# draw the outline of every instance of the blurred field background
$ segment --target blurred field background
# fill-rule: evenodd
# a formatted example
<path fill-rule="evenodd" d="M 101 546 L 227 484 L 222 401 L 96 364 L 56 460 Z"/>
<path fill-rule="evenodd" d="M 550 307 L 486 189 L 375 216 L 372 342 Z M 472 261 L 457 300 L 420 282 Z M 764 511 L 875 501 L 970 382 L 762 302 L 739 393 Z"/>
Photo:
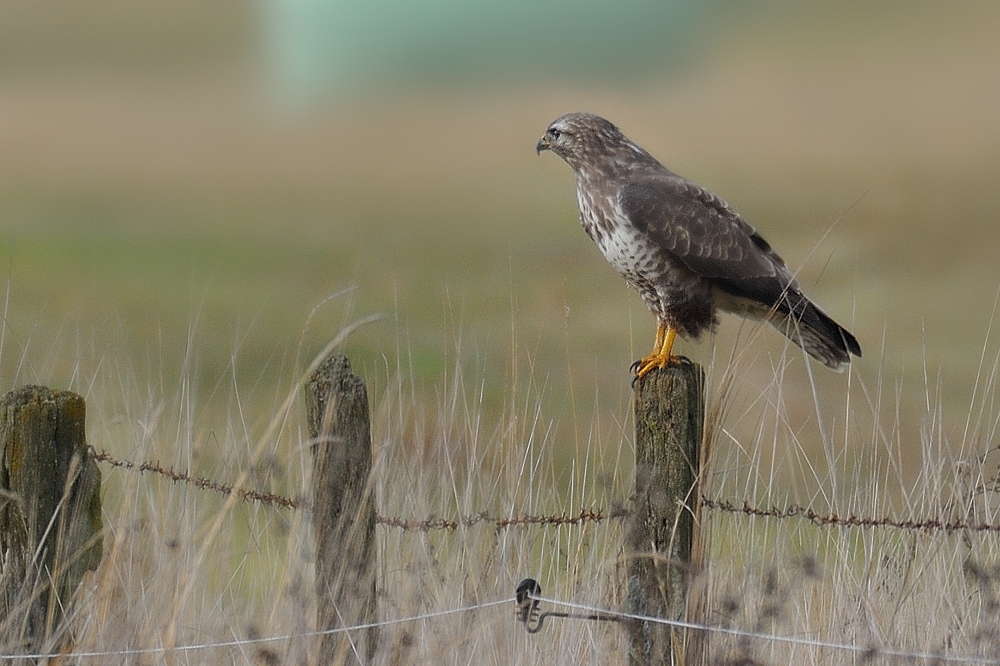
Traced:
<path fill-rule="evenodd" d="M 443 3 L 387 18 L 325 3 L 68 2 L 4 4 L 0 18 L 0 243 L 6 286 L 0 384 L 35 382 L 87 391 L 101 373 L 128 374 L 156 400 L 190 389 L 210 431 L 219 387 L 239 389 L 250 421 L 270 419 L 279 385 L 351 318 L 383 312 L 387 319 L 357 332 L 345 348 L 378 388 L 400 370 L 428 400 L 460 360 L 467 381 L 481 389 L 487 414 L 500 410 L 511 387 L 533 385 L 553 422 L 561 465 L 569 466 L 582 441 L 614 440 L 628 426 L 629 362 L 648 350 L 654 325 L 638 299 L 605 264 L 577 224 L 571 174 L 562 163 L 533 153 L 534 141 L 552 117 L 574 108 L 604 114 L 673 169 L 725 196 L 779 249 L 816 302 L 856 333 L 866 354 L 851 370 L 866 389 L 870 419 L 853 424 L 861 434 L 884 422 L 900 445 L 901 462 L 912 479 L 923 412 L 940 403 L 945 431 L 961 447 L 983 360 L 997 353 L 989 332 L 1000 278 L 997 266 L 1000 156 L 1000 47 L 993 35 L 1000 11 L 993 3 L 807 3 L 622 5 L 623 20 L 599 6 L 554 4 L 534 16 L 520 4 L 497 16 Z M 845 377 L 810 368 L 771 330 L 756 337 L 735 318 L 724 318 L 718 337 L 679 350 L 714 367 L 726 367 L 735 350 L 743 360 L 733 433 L 753 432 L 766 417 L 752 406 L 788 358 L 782 380 L 789 419 L 813 430 L 818 401 L 843 437 Z M 807 389 L 815 371 L 819 398 Z"/>
<path fill-rule="evenodd" d="M 654 322 L 578 227 L 571 171 L 551 155 L 535 156 L 534 143 L 552 117 L 584 109 L 609 117 L 668 166 L 726 197 L 779 250 L 814 300 L 857 335 L 866 354 L 843 376 L 807 363 L 781 336 L 725 316 L 717 336 L 678 350 L 709 366 L 710 399 L 723 406 L 712 495 L 886 512 L 946 509 L 961 481 L 953 461 L 987 453 L 996 427 L 994 306 L 1000 286 L 1000 122 L 1000 5 L 988 2 L 625 3 L 620 15 L 595 3 L 476 10 L 441 2 L 381 17 L 312 3 L 56 1 L 0 4 L 0 263 L 4 280 L 0 386 L 41 383 L 82 392 L 90 404 L 90 443 L 122 457 L 155 458 L 231 481 L 249 468 L 252 482 L 276 492 L 298 493 L 309 471 L 295 415 L 272 440 L 260 439 L 311 357 L 352 320 L 380 312 L 386 319 L 355 331 L 344 348 L 370 386 L 378 440 L 412 477 L 385 481 L 387 512 L 556 511 L 625 500 L 630 472 L 630 363 L 651 345 Z M 107 491 L 118 574 L 108 573 L 94 644 L 156 643 L 160 626 L 202 627 L 213 636 L 297 629 L 308 622 L 301 590 L 302 526 L 254 508 L 225 506 L 229 572 L 206 566 L 200 540 L 219 505 L 187 491 L 113 476 Z M 607 599 L 583 570 L 607 568 L 616 555 L 614 537 L 524 538 L 501 576 L 487 554 L 509 552 L 505 536 L 446 558 L 425 538 L 397 574 L 442 575 L 409 592 L 441 609 L 463 594 L 495 599 L 523 572 Z M 750 527 L 721 530 L 712 548 L 760 541 L 748 566 L 758 572 L 777 551 L 799 559 L 812 545 L 781 545 L 780 531 Z M 831 583 L 830 604 L 841 604 L 859 554 L 890 552 L 876 570 L 911 542 L 890 537 L 886 547 L 848 541 L 823 552 L 850 565 Z M 114 623 L 119 594 L 130 595 L 139 619 L 124 629 Z M 147 589 L 146 575 L 176 571 L 190 582 L 173 598 L 172 572 Z M 211 579 L 220 596 L 191 594 L 198 575 Z M 470 571 L 489 573 L 495 589 L 459 580 Z M 926 564 L 948 586 L 952 562 Z M 209 629 L 201 605 L 225 611 Z M 440 490 L 462 474 L 470 485 Z M 737 570 L 730 591 L 750 580 Z M 439 652 L 464 639 L 444 636 Z"/>

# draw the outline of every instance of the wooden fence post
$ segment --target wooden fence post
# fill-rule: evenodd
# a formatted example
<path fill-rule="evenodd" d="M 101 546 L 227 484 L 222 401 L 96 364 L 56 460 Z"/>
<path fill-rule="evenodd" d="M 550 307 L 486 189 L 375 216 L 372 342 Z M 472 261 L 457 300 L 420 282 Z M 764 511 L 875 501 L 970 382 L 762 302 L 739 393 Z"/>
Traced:
<path fill-rule="evenodd" d="M 85 441 L 85 400 L 75 393 L 36 386 L 27 386 L 7 393 L 0 401 L 0 556 L 6 565 L 0 580 L 0 649 L 4 654 L 58 650 L 64 642 L 72 598 L 85 571 L 96 569 L 102 557 L 100 481 L 102 476 Z"/>
<path fill-rule="evenodd" d="M 306 383 L 307 419 L 315 459 L 313 521 L 316 544 L 317 630 L 327 630 L 376 622 L 375 501 L 370 484 L 372 453 L 367 393 L 364 381 L 352 373 L 348 358 L 341 354 L 334 354 L 323 361 Z M 324 634 L 320 641 L 319 664 L 367 664 L 373 659 L 378 636 L 377 627 L 360 632 Z"/>
<path fill-rule="evenodd" d="M 627 608 L 632 613 L 676 619 L 685 617 L 688 584 L 692 570 L 692 551 L 696 536 L 700 503 L 699 481 L 700 457 L 705 409 L 704 392 L 704 370 L 683 358 L 681 363 L 652 371 L 637 381 L 634 397 L 634 413 L 636 433 L 636 501 L 627 540 L 629 550 Z M 631 666 L 684 664 L 683 646 L 677 631 L 664 624 L 634 621 L 629 624 L 630 641 L 629 660 Z M 701 636 L 690 636 L 696 642 Z M 689 656 L 698 653 L 688 649 Z"/>

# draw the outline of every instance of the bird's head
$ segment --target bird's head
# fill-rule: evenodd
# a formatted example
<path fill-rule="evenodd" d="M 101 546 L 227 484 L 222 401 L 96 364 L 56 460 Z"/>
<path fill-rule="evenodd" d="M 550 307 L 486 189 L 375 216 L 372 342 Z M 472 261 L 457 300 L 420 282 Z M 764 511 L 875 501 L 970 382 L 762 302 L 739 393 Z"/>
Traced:
<path fill-rule="evenodd" d="M 598 116 L 586 113 L 574 112 L 562 116 L 552 121 L 536 145 L 536 152 L 540 154 L 544 150 L 550 150 L 569 164 L 573 169 L 578 171 L 588 165 L 598 165 L 607 160 L 613 160 L 624 152 L 633 158 L 638 155 L 649 156 L 645 151 L 633 143 L 612 123 Z"/>

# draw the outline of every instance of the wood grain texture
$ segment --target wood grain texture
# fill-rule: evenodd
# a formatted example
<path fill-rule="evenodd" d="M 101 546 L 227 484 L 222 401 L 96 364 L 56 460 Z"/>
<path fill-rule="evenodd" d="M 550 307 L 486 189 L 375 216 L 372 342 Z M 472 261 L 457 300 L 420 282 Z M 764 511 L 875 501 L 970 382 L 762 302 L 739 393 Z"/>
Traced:
<path fill-rule="evenodd" d="M 375 525 L 375 504 L 370 485 L 372 452 L 367 391 L 363 380 L 352 372 L 346 355 L 333 354 L 323 362 L 306 383 L 307 418 L 315 461 L 313 522 L 316 545 L 317 629 L 324 630 L 376 622 L 375 580 L 376 566 Z M 378 636 L 376 628 L 369 628 L 357 634 L 343 632 L 324 635 L 321 639 L 318 664 L 364 664 L 372 661 Z"/>
<path fill-rule="evenodd" d="M 75 393 L 38 386 L 28 386 L 8 392 L 0 401 L 0 548 L 9 570 L 0 582 L 0 643 L 8 650 L 53 650 L 63 643 L 74 595 L 85 572 L 96 569 L 102 558 L 101 475 L 85 437 L 86 404 L 83 398 Z"/>
<path fill-rule="evenodd" d="M 634 412 L 636 432 L 636 495 L 634 511 L 627 538 L 628 556 L 628 612 L 674 619 L 685 617 L 687 588 L 692 572 L 692 555 L 698 522 L 700 458 L 705 408 L 703 368 L 684 359 L 680 363 L 653 370 L 637 381 L 634 396 Z M 666 625 L 646 622 L 632 622 L 630 626 L 630 665 L 680 663 L 680 644 L 675 631 Z"/>

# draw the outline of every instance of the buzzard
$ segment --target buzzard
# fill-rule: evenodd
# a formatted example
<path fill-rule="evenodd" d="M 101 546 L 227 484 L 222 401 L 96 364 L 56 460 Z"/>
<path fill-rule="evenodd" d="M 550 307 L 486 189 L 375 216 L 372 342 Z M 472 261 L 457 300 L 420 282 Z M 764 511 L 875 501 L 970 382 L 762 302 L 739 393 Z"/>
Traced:
<path fill-rule="evenodd" d="M 536 151 L 551 150 L 575 171 L 579 212 L 583 228 L 617 272 L 636 289 L 658 322 L 654 350 L 633 365 L 637 378 L 675 361 L 671 351 L 676 334 L 695 339 L 716 327 L 718 310 L 766 321 L 830 369 L 842 371 L 850 361 L 850 355 L 862 356 L 856 338 L 806 298 L 783 260 L 755 230 L 721 198 L 669 170 L 607 120 L 589 113 L 570 113 L 553 120 L 536 146 Z"/>

